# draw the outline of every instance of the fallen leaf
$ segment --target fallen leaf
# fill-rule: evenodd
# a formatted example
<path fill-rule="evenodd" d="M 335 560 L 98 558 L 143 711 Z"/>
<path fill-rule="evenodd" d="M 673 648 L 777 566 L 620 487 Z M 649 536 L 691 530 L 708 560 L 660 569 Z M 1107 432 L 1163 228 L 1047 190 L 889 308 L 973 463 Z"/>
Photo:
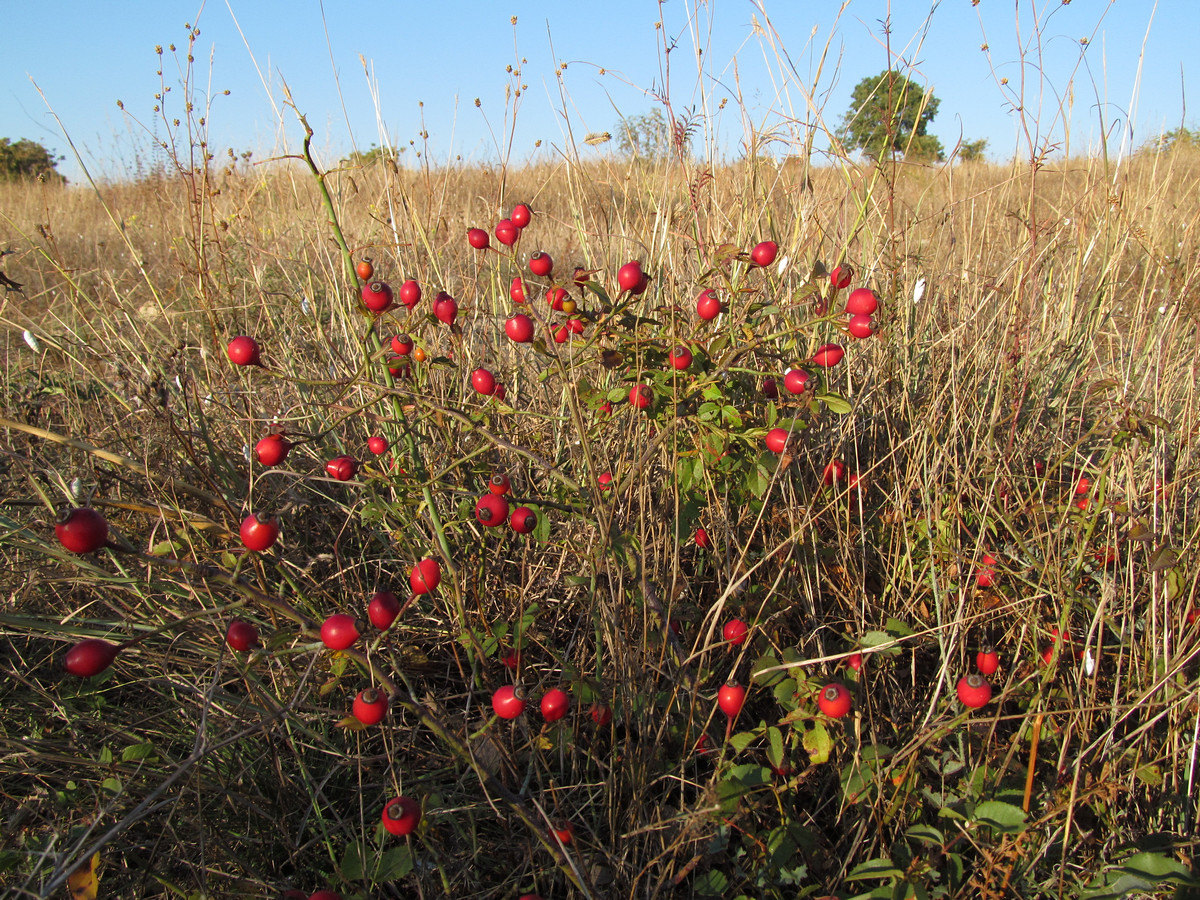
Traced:
<path fill-rule="evenodd" d="M 98 893 L 98 878 L 96 873 L 101 855 L 97 851 L 91 858 L 83 863 L 73 872 L 68 876 L 68 886 L 71 897 L 75 900 L 96 900 Z"/>

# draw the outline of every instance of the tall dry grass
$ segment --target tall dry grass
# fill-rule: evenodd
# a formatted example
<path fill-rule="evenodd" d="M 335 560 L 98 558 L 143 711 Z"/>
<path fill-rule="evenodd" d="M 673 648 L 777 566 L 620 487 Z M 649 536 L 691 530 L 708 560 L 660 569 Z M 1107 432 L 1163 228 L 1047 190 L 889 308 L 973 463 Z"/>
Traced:
<path fill-rule="evenodd" d="M 886 886 L 907 879 L 935 896 L 1073 895 L 1098 884 L 1137 848 L 1179 861 L 1193 856 L 1197 800 L 1196 567 L 1197 154 L 1183 150 L 1110 162 L 1079 158 L 1042 166 L 799 165 L 759 158 L 721 167 L 608 158 L 525 168 L 367 168 L 328 173 L 331 204 L 351 250 L 395 285 L 409 276 L 459 299 L 461 336 L 401 309 L 378 334 L 409 330 L 437 364 L 388 386 L 312 177 L 299 166 L 244 167 L 88 189 L 0 184 L 2 270 L 24 287 L 5 296 L 5 422 L 3 762 L 5 838 L 0 867 L 19 896 L 35 896 L 100 841 L 105 889 L 127 896 L 255 896 L 328 882 L 359 896 L 423 894 L 593 896 L 854 894 L 877 883 L 847 877 L 869 860 Z M 521 249 L 551 251 L 559 273 L 583 265 L 612 293 L 618 265 L 639 258 L 655 278 L 634 319 L 549 355 L 533 355 L 502 337 L 517 260 L 469 250 L 464 229 L 490 225 L 520 199 L 538 211 Z M 853 344 L 829 383 L 852 407 L 844 416 L 807 409 L 794 460 L 758 482 L 758 437 L 771 414 L 747 390 L 842 333 L 822 310 L 826 269 L 841 261 L 881 295 L 880 333 Z M 709 455 L 681 386 L 682 415 L 596 417 L 602 395 L 660 367 L 663 349 L 682 339 L 739 359 L 716 380 L 745 416 Z M 359 659 L 316 653 L 314 625 L 332 610 L 357 610 L 377 586 L 403 586 L 413 558 L 451 549 L 455 586 L 408 609 L 399 632 Z M 528 685 L 570 684 L 580 707 L 569 729 L 489 725 L 489 691 L 511 677 L 497 659 L 518 644 Z M 505 467 L 550 527 L 529 544 L 500 541 L 472 523 L 473 500 L 495 466 Z M 78 478 L 135 552 L 76 559 L 55 548 L 50 524 Z M 698 324 L 691 305 L 723 242 L 746 248 L 770 236 L 783 260 L 761 277 L 738 268 L 729 312 L 716 327 Z M 147 635 L 97 686 L 64 679 L 55 661 L 70 639 L 90 634 Z M 408 701 L 378 734 L 334 727 L 375 665 Z M 321 478 L 323 461 L 381 430 L 393 438 L 401 471 L 376 466 L 349 488 Z M 954 684 L 989 642 L 1005 657 L 993 706 L 967 717 L 955 706 Z M 402 855 L 377 838 L 380 799 L 398 790 L 423 797 L 427 823 Z M 260 561 L 231 553 L 241 515 L 262 508 L 285 511 L 284 549 Z M 276 420 L 301 439 L 282 471 L 251 466 L 242 454 Z M 810 694 L 832 676 L 855 685 L 855 715 L 817 727 Z M 246 661 L 222 651 L 223 624 L 235 613 L 254 617 L 271 651 Z M 727 675 L 756 683 L 732 741 L 711 702 Z M 480 408 L 464 385 L 483 362 L 505 377 L 512 411 Z M 271 373 L 230 371 L 223 345 L 244 332 L 264 344 Z M 785 740 L 791 775 L 756 782 L 774 728 Z M 756 626 L 746 650 L 730 654 L 719 627 L 734 612 Z M 837 457 L 861 477 L 858 491 L 821 488 L 823 466 Z M 544 823 L 562 816 L 577 824 L 569 852 L 545 845 Z M 988 800 L 1029 814 L 1020 827 L 980 824 Z M 591 694 L 614 707 L 615 726 L 596 730 L 584 712 Z M 697 485 L 680 487 L 680 460 L 708 460 Z M 999 558 L 997 586 L 975 585 L 983 554 Z M 722 749 L 715 757 L 691 751 L 702 730 Z M 860 643 L 869 651 L 861 674 L 843 666 Z M 701 523 L 716 547 L 703 554 L 689 538 Z M 1081 473 L 1093 486 L 1083 510 L 1072 491 Z M 593 486 L 603 470 L 617 475 L 612 497 Z M 625 365 L 602 366 L 601 348 L 621 350 Z M 1050 643 L 1051 628 L 1071 631 L 1073 644 Z M 791 662 L 785 688 L 767 669 Z"/>

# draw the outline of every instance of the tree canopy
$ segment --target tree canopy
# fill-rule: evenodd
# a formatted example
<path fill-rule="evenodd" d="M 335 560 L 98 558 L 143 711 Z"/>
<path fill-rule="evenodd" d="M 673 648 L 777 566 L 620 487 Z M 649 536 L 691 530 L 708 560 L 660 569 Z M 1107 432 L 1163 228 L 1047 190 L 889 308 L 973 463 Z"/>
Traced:
<path fill-rule="evenodd" d="M 14 143 L 9 138 L 0 138 L 0 180 L 16 180 L 26 178 L 39 178 L 54 182 L 63 183 L 66 179 L 55 169 L 63 157 L 56 157 L 39 143 L 26 139 L 20 139 Z"/>
<path fill-rule="evenodd" d="M 928 126 L 936 115 L 940 101 L 915 82 L 892 70 L 886 70 L 878 75 L 862 79 L 854 89 L 850 105 L 837 136 L 849 150 L 862 150 L 869 158 L 878 159 L 889 153 L 900 154 L 906 158 L 942 160 L 944 151 L 938 138 L 927 133 Z"/>
<path fill-rule="evenodd" d="M 682 142 L 681 150 L 684 155 L 690 152 L 692 131 L 683 121 L 677 122 L 674 129 L 660 108 L 654 107 L 646 114 L 623 117 L 615 128 L 618 148 L 623 155 L 651 159 L 663 158 L 673 155 L 676 150 L 675 141 Z"/>

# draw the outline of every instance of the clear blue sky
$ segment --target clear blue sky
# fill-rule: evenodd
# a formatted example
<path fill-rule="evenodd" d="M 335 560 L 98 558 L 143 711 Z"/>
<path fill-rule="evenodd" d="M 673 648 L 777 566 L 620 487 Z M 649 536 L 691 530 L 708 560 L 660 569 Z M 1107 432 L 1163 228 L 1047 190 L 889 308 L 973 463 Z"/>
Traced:
<path fill-rule="evenodd" d="M 315 146 L 328 164 L 348 149 L 382 142 L 380 123 L 394 145 L 405 146 L 425 128 L 431 158 L 498 159 L 506 121 L 507 65 L 520 65 L 525 90 L 517 112 L 511 159 L 519 161 L 565 146 L 568 120 L 577 142 L 589 131 L 612 131 L 618 116 L 645 113 L 655 104 L 649 92 L 663 83 L 661 36 L 671 40 L 670 90 L 673 107 L 710 113 L 709 130 L 723 154 L 737 155 L 744 121 L 787 137 L 800 133 L 785 120 L 805 121 L 814 115 L 807 102 L 827 41 L 829 52 L 812 98 L 830 129 L 839 123 L 856 82 L 887 67 L 882 21 L 890 10 L 887 0 L 849 0 L 838 18 L 838 0 L 664 0 L 662 33 L 655 28 L 661 6 L 653 0 L 448 0 L 442 3 L 365 0 L 230 0 L 85 2 L 81 0 L 8 1 L 0 40 L 0 136 L 32 138 L 69 157 L 61 168 L 75 182 L 80 173 L 45 103 L 50 104 L 94 173 L 115 178 L 154 158 L 149 136 L 166 137 L 169 128 L 152 112 L 160 85 L 155 45 L 161 45 L 168 118 L 181 117 L 187 22 L 200 25 L 191 80 L 198 106 L 208 103 L 209 140 L 215 152 L 253 150 L 257 159 L 298 147 L 294 114 L 282 109 L 284 81 L 316 132 Z M 1114 153 L 1132 121 L 1134 145 L 1184 121 L 1184 98 L 1200 105 L 1192 60 L 1200 30 L 1200 5 L 1193 0 L 1052 0 L 945 0 L 934 4 L 892 0 L 891 52 L 913 68 L 907 74 L 932 88 L 942 105 L 931 129 L 949 149 L 960 138 L 987 138 L 990 158 L 1028 155 L 1011 103 L 1025 71 L 1025 108 L 1040 119 L 1041 136 L 1062 143 L 1065 133 L 1059 106 L 1069 104 L 1070 153 L 1094 152 L 1105 128 Z M 370 83 L 375 84 L 380 108 L 377 120 Z M 1018 63 L 1024 43 L 1028 65 Z"/>

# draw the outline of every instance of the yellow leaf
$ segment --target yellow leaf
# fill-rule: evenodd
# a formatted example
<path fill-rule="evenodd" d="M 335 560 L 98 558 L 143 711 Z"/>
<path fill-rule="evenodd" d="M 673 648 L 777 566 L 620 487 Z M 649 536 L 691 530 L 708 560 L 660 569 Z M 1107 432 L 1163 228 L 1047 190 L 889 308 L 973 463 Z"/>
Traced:
<path fill-rule="evenodd" d="M 336 727 L 353 731 L 363 731 L 366 727 L 361 721 L 354 716 L 350 715 L 343 718 L 336 723 Z"/>
<path fill-rule="evenodd" d="M 98 879 L 96 872 L 101 855 L 97 851 L 91 858 L 80 865 L 68 878 L 68 884 L 70 895 L 73 900 L 96 900 L 98 893 Z"/>

